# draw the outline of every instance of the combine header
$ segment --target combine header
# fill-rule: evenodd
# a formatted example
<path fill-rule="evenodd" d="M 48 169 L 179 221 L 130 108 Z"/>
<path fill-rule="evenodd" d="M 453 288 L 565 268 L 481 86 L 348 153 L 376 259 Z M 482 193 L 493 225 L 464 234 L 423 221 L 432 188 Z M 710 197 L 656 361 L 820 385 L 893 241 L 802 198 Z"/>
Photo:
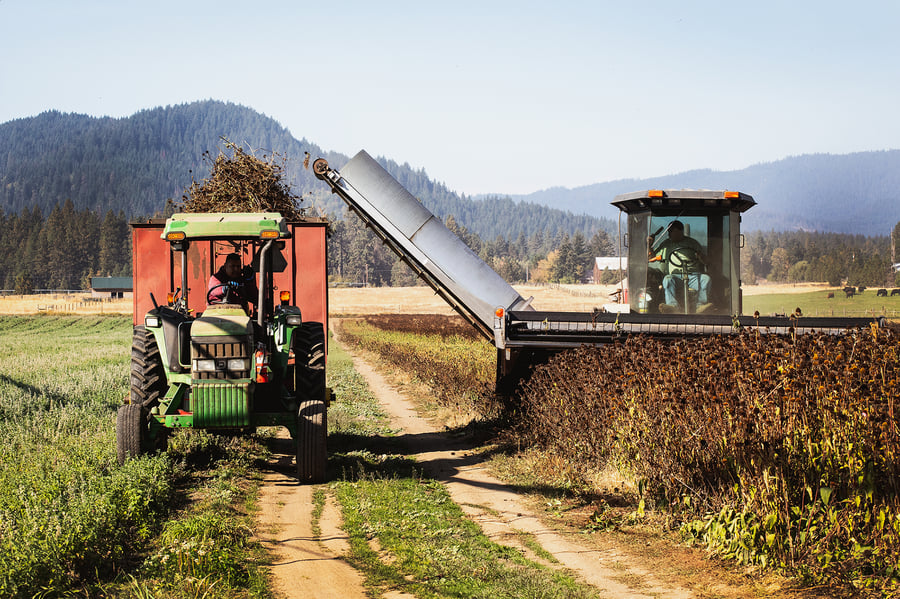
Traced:
<path fill-rule="evenodd" d="M 757 327 L 773 333 L 816 331 L 840 332 L 873 324 L 872 318 L 759 317 L 742 315 L 740 270 L 741 214 L 756 204 L 750 195 L 732 191 L 652 190 L 617 196 L 613 203 L 627 216 L 628 302 L 620 312 L 538 312 L 460 240 L 365 151 L 361 151 L 338 172 L 320 157 L 312 166 L 317 177 L 327 183 L 391 249 L 497 348 L 497 390 L 510 392 L 531 366 L 553 353 L 586 344 L 610 343 L 630 333 L 677 339 L 691 336 L 734 333 L 745 327 Z"/>

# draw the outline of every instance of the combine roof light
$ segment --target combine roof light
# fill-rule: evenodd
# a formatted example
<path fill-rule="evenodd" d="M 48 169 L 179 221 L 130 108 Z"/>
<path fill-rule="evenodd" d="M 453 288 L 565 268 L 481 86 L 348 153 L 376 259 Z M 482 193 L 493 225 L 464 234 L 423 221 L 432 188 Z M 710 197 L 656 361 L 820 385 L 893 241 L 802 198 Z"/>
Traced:
<path fill-rule="evenodd" d="M 262 230 L 260 233 L 260 237 L 264 239 L 277 239 L 279 236 L 279 230 Z"/>
<path fill-rule="evenodd" d="M 498 318 L 503 318 L 505 312 L 503 307 L 497 307 L 495 311 L 495 316 Z"/>
<path fill-rule="evenodd" d="M 725 191 L 724 194 L 724 198 L 729 198 L 727 199 L 735 198 L 739 198 L 740 196 L 740 192 L 734 191 Z"/>
<path fill-rule="evenodd" d="M 664 191 L 662 190 L 649 190 L 647 195 L 651 198 L 660 198 L 664 197 Z"/>
<path fill-rule="evenodd" d="M 166 234 L 166 241 L 177 241 L 185 239 L 185 231 L 171 231 Z"/>

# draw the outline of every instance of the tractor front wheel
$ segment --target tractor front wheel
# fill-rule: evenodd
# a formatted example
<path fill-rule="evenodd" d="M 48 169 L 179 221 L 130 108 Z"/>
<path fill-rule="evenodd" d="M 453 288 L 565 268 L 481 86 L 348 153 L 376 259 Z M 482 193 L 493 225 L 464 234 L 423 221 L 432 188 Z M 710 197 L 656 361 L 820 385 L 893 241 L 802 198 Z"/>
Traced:
<path fill-rule="evenodd" d="M 145 453 L 148 442 L 147 412 L 140 405 L 128 404 L 120 407 L 117 413 L 116 428 L 116 438 L 117 458 L 119 465 L 123 465 L 127 459 L 137 457 Z"/>

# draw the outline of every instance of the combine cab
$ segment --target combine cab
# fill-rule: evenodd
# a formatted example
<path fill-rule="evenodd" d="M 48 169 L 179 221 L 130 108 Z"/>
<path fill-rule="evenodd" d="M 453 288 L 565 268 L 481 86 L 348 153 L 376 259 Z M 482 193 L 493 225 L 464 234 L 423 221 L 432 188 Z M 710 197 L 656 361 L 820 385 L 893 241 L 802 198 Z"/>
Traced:
<path fill-rule="evenodd" d="M 248 213 L 240 214 L 176 214 L 168 219 L 133 224 L 135 303 L 130 396 L 117 414 L 117 452 L 120 463 L 162 444 L 171 429 L 187 427 L 223 432 L 251 431 L 258 426 L 286 426 L 296 444 L 297 475 L 301 482 L 323 481 L 325 475 L 328 390 L 325 385 L 326 340 L 325 220 L 319 218 L 290 223 L 278 213 Z M 209 287 L 210 278 L 220 268 L 228 255 L 240 258 L 241 280 Z"/>
<path fill-rule="evenodd" d="M 740 229 L 741 213 L 755 205 L 753 198 L 741 192 L 727 191 L 652 190 L 616 196 L 613 204 L 628 216 L 628 312 L 639 314 L 702 314 L 737 315 L 742 313 L 739 269 L 741 240 Z"/>

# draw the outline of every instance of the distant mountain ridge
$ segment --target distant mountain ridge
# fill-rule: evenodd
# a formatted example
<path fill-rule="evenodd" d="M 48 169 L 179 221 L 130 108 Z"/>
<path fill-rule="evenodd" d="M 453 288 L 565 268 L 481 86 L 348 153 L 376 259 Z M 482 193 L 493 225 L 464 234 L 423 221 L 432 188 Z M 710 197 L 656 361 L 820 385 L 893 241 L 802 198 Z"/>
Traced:
<path fill-rule="evenodd" d="M 338 169 L 349 159 L 346 155 L 325 150 L 304 138 L 299 139 L 273 119 L 241 105 L 211 100 L 149 109 L 124 118 L 94 117 L 53 111 L 0 124 L 0 209 L 10 214 L 38 206 L 46 214 L 69 198 L 77 209 L 122 212 L 127 216 L 147 216 L 164 211 L 166 198 L 179 201 L 192 176 L 203 178 L 210 167 L 201 160 L 204 150 L 215 154 L 223 136 L 236 143 L 287 156 L 286 176 L 296 193 L 321 212 L 342 214 L 344 204 L 302 166 L 304 154 L 325 158 Z M 759 204 L 744 215 L 744 230 L 804 230 L 885 236 L 900 219 L 900 149 L 840 155 L 814 154 L 787 158 L 734 171 L 695 170 L 661 177 L 612 181 L 570 189 L 558 187 L 523 195 L 466 197 L 429 178 L 424 169 L 417 170 L 384 157 L 377 158 L 408 190 L 441 218 L 453 214 L 459 224 L 489 240 L 501 235 L 508 239 L 540 229 L 548 234 L 582 232 L 589 237 L 598 229 L 614 232 L 618 211 L 609 204 L 617 194 L 644 189 L 695 188 L 739 190 L 751 194 Z"/>
<path fill-rule="evenodd" d="M 609 204 L 618 194 L 647 189 L 726 189 L 742 191 L 753 196 L 758 204 L 744 215 L 743 226 L 744 230 L 802 230 L 871 235 L 887 235 L 900 218 L 900 150 L 885 150 L 838 155 L 824 154 L 809 154 L 756 165 L 734 171 L 693 170 L 673 175 L 643 179 L 626 179 L 589 185 L 571 189 L 557 187 L 523 195 L 512 196 L 514 200 L 538 203 L 601 217 L 616 218 L 618 210 Z"/>
<path fill-rule="evenodd" d="M 167 198 L 179 203 L 193 176 L 199 180 L 209 175 L 211 164 L 203 162 L 203 153 L 209 151 L 214 158 L 223 144 L 221 138 L 258 150 L 257 155 L 277 153 L 285 158 L 285 178 L 306 206 L 326 214 L 343 214 L 344 203 L 302 165 L 307 152 L 311 158 L 325 157 L 337 169 L 348 161 L 347 155 L 326 151 L 305 139 L 297 139 L 278 122 L 247 107 L 212 100 L 145 110 L 124 118 L 94 117 L 53 111 L 0 124 L 0 209 L 8 213 L 18 213 L 24 208 L 38 207 L 46 214 L 69 199 L 77 210 L 89 209 L 104 214 L 110 211 L 132 217 L 150 216 L 165 211 Z M 424 172 L 379 156 L 378 161 L 414 195 L 442 219 L 452 213 L 459 224 L 487 239 L 531 234 L 537 229 L 572 234 L 579 229 L 588 237 L 601 228 L 612 230 L 612 222 L 536 204 L 501 201 L 473 201 L 450 190 L 443 184 L 431 180 Z"/>

